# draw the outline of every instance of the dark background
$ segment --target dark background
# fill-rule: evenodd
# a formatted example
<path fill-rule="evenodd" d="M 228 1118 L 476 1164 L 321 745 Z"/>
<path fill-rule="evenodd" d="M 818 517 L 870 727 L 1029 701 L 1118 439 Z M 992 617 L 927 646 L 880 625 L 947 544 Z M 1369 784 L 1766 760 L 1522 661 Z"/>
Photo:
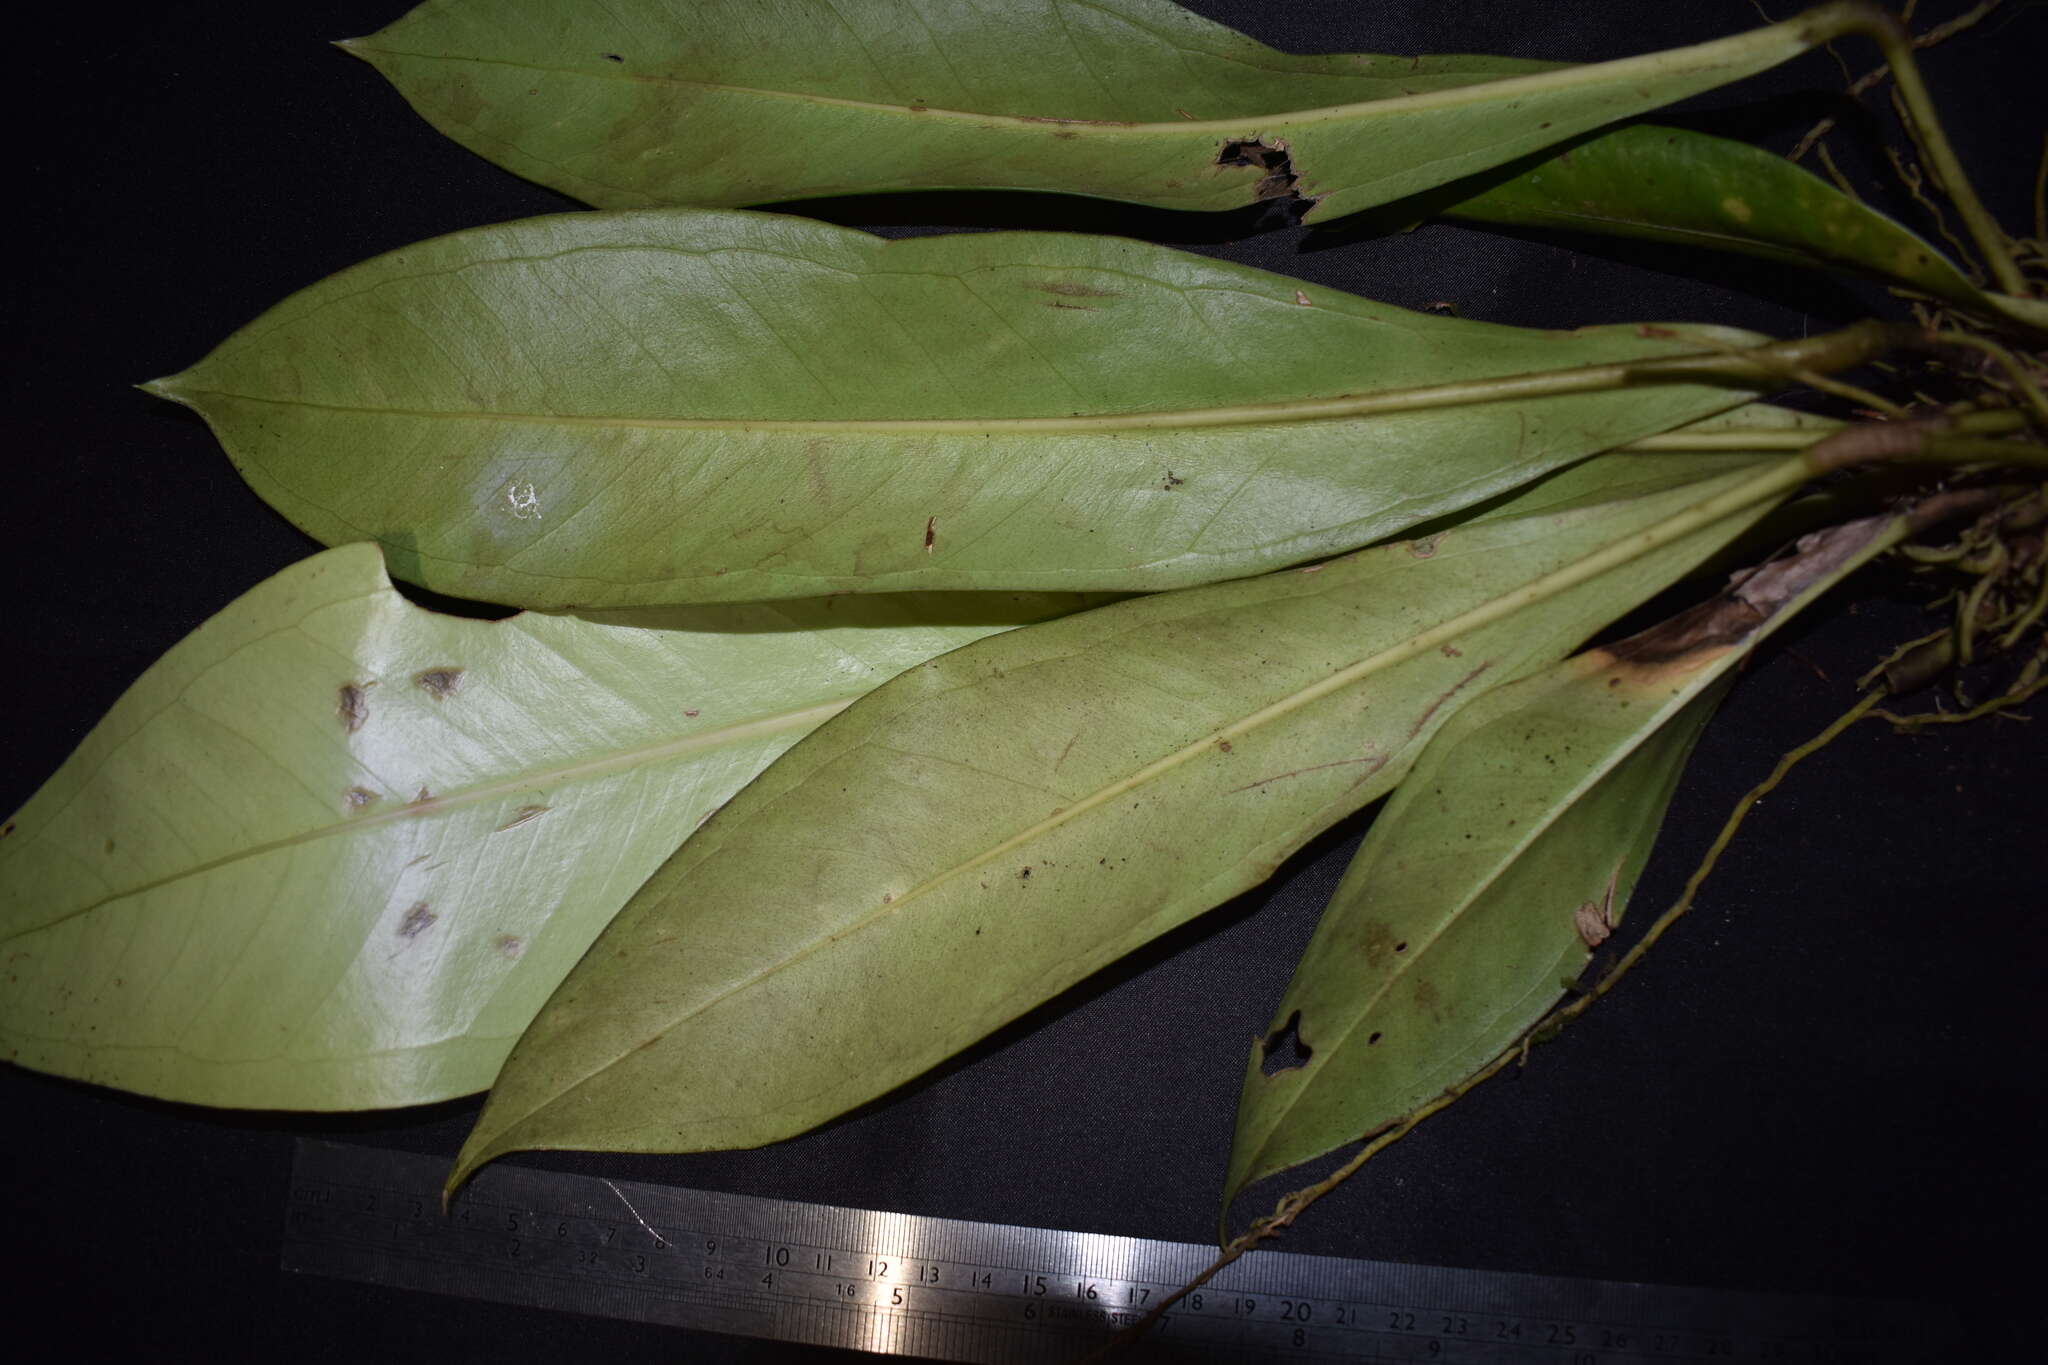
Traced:
<path fill-rule="evenodd" d="M 1865 724 L 1811 762 L 1762 807 L 1681 929 L 1562 1041 L 1429 1123 L 1303 1220 L 1288 1248 L 1416 1262 L 1742 1288 L 1944 1299 L 2004 1344 L 1984 1358 L 2021 1358 L 2046 1175 L 2039 1150 L 2043 877 L 2043 729 L 2007 720 L 1902 737 Z M 237 594 L 318 548 L 247 492 L 198 420 L 126 386 L 184 368 L 271 303 L 365 257 L 459 228 L 578 206 L 489 166 L 431 131 L 371 69 L 322 44 L 390 23 L 404 0 L 54 9 L 17 49 L 11 339 L 0 807 L 17 807 L 155 657 Z M 1107 971 L 907 1090 L 804 1138 L 752 1153 L 559 1160 L 573 1170 L 871 1208 L 1199 1242 L 1210 1236 L 1247 1039 L 1262 1027 L 1361 829 L 1357 819 L 1317 841 L 1273 881 Z M 87 1358 L 185 1347 L 217 1358 L 536 1361 L 613 1350 L 779 1356 L 782 1349 L 284 1275 L 275 1266 L 293 1138 L 332 1135 L 452 1156 L 478 1103 L 339 1119 L 201 1111 L 4 1068 L 0 1222 L 16 1328 L 39 1327 Z M 1138 234 L 1415 307 L 1450 300 L 1463 316 L 1549 327 L 1626 320 L 1708 319 L 1798 336 L 1889 305 L 1868 287 L 1639 247 L 1599 254 L 1441 225 L 1386 239 L 1059 199 L 981 196 L 841 203 L 830 214 L 856 226 L 989 224 Z M 1852 700 L 1850 680 L 1893 642 L 1931 627 L 1902 585 L 1879 579 L 1787 630 L 1746 675 L 1701 745 L 1636 903 L 1637 922 L 1670 900 L 1737 795 Z M 1486 51 L 1588 61 L 1715 37 L 1759 22 L 1746 2 L 1203 3 L 1192 6 L 1287 50 Z M 2011 5 L 1925 62 L 1965 160 L 2009 226 L 2021 231 L 2045 114 L 2035 62 L 2048 48 L 2048 7 Z M 1785 150 L 1846 82 L 1819 54 L 1690 106 Z M 1877 191 L 1881 164 L 1850 135 L 1834 140 L 1859 182 Z M 1847 43 L 1857 73 L 1876 57 Z"/>

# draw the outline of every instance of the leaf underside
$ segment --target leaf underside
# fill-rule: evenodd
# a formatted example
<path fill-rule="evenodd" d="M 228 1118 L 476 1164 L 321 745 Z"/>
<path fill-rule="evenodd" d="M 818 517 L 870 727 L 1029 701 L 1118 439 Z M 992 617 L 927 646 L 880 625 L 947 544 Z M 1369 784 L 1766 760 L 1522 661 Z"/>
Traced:
<path fill-rule="evenodd" d="M 1758 513 L 1736 515 L 1614 571 L 1467 629 L 1466 614 L 1749 475 L 1741 457 L 1667 456 L 1720 476 L 1673 490 L 1651 456 L 1604 458 L 1608 502 L 1531 493 L 1532 514 L 1491 519 L 1292 572 L 1130 601 L 979 643 L 904 673 L 799 744 L 739 795 L 643 887 L 547 1005 L 508 1060 L 451 1183 L 498 1155 L 527 1148 L 681 1151 L 758 1145 L 800 1132 L 912 1077 L 1122 954 L 1262 879 L 1316 831 L 1390 789 L 1434 729 L 1474 694 L 1554 660 L 1600 624 L 1670 581 Z"/>
<path fill-rule="evenodd" d="M 1669 381 L 1498 402 L 1492 380 L 1729 349 L 1757 338 L 1720 328 L 1612 326 L 1548 333 L 1418 314 L 1136 241 L 1041 234 L 974 234 L 893 242 L 805 220 L 739 212 L 671 210 L 558 216 L 459 233 L 374 259 L 293 296 L 230 338 L 192 370 L 148 386 L 203 413 L 255 491 L 323 542 L 380 541 L 395 575 L 458 595 L 534 607 L 588 607 L 926 589 L 1151 590 L 1238 577 L 1345 551 L 1513 488 L 1583 456 L 1739 404 L 1740 388 Z"/>
<path fill-rule="evenodd" d="M 582 619 L 529 614 L 491 623 L 441 616 L 410 605 L 390 585 L 375 546 L 333 549 L 282 572 L 229 605 L 151 667 L 6 827 L 0 842 L 0 1052 L 25 1066 L 171 1099 L 254 1108 L 354 1109 L 429 1102 L 486 1088 L 512 1042 L 615 910 L 702 819 L 799 737 L 894 672 L 993 631 L 1083 605 L 1076 597 L 870 598 L 776 606 L 643 610 Z"/>
<path fill-rule="evenodd" d="M 1435 736 L 1369 831 L 1306 950 L 1265 1039 L 1254 1045 L 1247 1067 L 1225 1193 L 1226 1207 L 1246 1186 L 1384 1129 L 1462 1081 L 1520 1039 L 1554 1007 L 1592 959 L 1592 947 L 1621 916 L 1693 743 L 1733 670 L 1763 638 L 1895 539 L 1902 522 L 1881 516 L 1808 536 L 1797 553 L 1737 582 L 1723 595 L 1658 627 L 1494 690 L 1460 711 Z M 1303 1062 L 1271 1069 L 1266 1047 L 1291 1030 Z"/>

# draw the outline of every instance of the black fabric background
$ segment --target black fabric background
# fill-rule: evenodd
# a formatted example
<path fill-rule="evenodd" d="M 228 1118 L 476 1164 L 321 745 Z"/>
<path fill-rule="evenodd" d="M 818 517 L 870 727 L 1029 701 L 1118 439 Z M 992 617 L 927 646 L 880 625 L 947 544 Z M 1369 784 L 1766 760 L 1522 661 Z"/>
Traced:
<path fill-rule="evenodd" d="M 1683 927 L 1563 1041 L 1426 1125 L 1288 1235 L 1293 1250 L 1607 1278 L 1951 1300 L 1998 1342 L 1984 1358 L 2020 1359 L 2043 1211 L 2040 1112 L 2044 733 L 2009 721 L 1901 737 L 1864 725 L 1810 763 L 1760 811 Z M 322 44 L 388 24 L 403 0 L 319 0 L 297 4 L 168 4 L 120 19 L 99 7 L 52 8 L 17 49 L 11 341 L 0 807 L 20 805 L 144 667 L 232 597 L 318 548 L 247 492 L 198 420 L 126 386 L 178 370 L 286 294 L 372 254 L 476 224 L 577 207 L 440 139 L 367 67 Z M 755 1153 L 554 1159 L 573 1170 L 863 1207 L 1191 1241 L 1210 1237 L 1245 1046 L 1265 1021 L 1364 820 L 1319 838 L 1275 880 L 1105 972 L 903 1091 L 806 1137 Z M 134 1097 L 0 1068 L 0 1229 L 15 1320 L 86 1359 L 185 1350 L 218 1359 L 551 1361 L 612 1351 L 730 1359 L 783 1358 L 789 1349 L 281 1275 L 275 1259 L 293 1138 L 315 1133 L 452 1156 L 478 1102 L 343 1119 L 211 1112 Z M 1415 307 L 1451 300 L 1465 317 L 1548 326 L 1704 318 L 1797 336 L 1887 305 L 1865 286 L 1636 247 L 1582 255 L 1559 244 L 1437 226 L 1382 239 L 1057 199 L 952 196 L 811 206 L 855 226 L 1060 226 L 1144 236 Z M 1851 700 L 1850 678 L 1923 620 L 1911 597 L 1881 583 L 1787 630 L 1746 675 L 1701 745 L 1636 904 L 1638 921 L 1670 899 L 1737 795 Z M 1586 61 L 1718 36 L 1758 22 L 1748 2 L 1202 3 L 1193 7 L 1289 50 L 1486 51 Z M 2045 114 L 2035 62 L 2048 48 L 2048 10 L 2014 5 L 1925 63 L 1967 162 L 2010 226 L 2022 226 Z M 1783 151 L 1845 82 L 1833 60 L 1817 55 L 1693 105 Z M 1878 185 L 1880 164 L 1851 137 L 1836 139 L 1860 184 Z"/>

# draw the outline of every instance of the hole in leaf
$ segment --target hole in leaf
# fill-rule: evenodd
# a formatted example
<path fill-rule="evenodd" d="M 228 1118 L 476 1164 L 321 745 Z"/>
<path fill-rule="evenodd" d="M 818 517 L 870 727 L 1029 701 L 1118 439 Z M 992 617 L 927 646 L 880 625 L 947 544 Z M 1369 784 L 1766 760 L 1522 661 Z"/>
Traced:
<path fill-rule="evenodd" d="M 1284 1026 L 1267 1037 L 1263 1044 L 1261 1074 L 1270 1076 L 1306 1065 L 1314 1051 L 1302 1038 L 1299 1029 L 1301 1013 L 1298 1009 L 1289 1018 Z"/>
<path fill-rule="evenodd" d="M 1374 1031 L 1367 1039 L 1368 1045 L 1373 1045 L 1380 1041 L 1383 1035 L 1380 1031 Z"/>

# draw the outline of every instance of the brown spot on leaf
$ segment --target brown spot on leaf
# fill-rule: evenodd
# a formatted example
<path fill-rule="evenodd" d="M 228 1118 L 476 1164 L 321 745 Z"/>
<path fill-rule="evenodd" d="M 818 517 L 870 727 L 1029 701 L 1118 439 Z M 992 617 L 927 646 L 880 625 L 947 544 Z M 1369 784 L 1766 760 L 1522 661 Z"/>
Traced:
<path fill-rule="evenodd" d="M 495 941 L 496 950 L 506 959 L 516 961 L 522 956 L 526 945 L 524 940 L 519 936 L 511 934 L 499 934 Z"/>
<path fill-rule="evenodd" d="M 1313 306 L 1312 301 L 1306 293 L 1300 290 L 1296 290 L 1294 294 L 1294 298 L 1297 305 L 1306 307 Z"/>
<path fill-rule="evenodd" d="M 1233 750 L 1233 746 L 1229 740 L 1219 738 L 1216 742 L 1217 747 L 1223 754 L 1230 754 Z"/>
<path fill-rule="evenodd" d="M 1161 486 L 1163 492 L 1184 485 L 1185 480 L 1169 469 L 1166 473 Z"/>
<path fill-rule="evenodd" d="M 923 545 L 925 552 L 929 555 L 935 553 L 935 527 L 936 519 L 935 515 L 928 518 L 924 531 Z"/>
<path fill-rule="evenodd" d="M 1410 542 L 1409 551 L 1412 557 L 1419 559 L 1428 559 L 1437 552 L 1441 534 L 1424 537 Z"/>
<path fill-rule="evenodd" d="M 1611 935 L 1613 927 L 1608 918 L 1609 908 L 1591 900 L 1582 903 L 1574 912 L 1573 919 L 1577 934 L 1589 949 L 1599 947 Z"/>
<path fill-rule="evenodd" d="M 1109 298 L 1118 296 L 1118 291 L 1104 289 L 1070 281 L 1035 281 L 1026 283 L 1025 287 L 1040 292 L 1072 298 Z"/>
<path fill-rule="evenodd" d="M 367 688 L 375 684 L 361 684 L 349 682 L 339 686 L 337 697 L 337 714 L 348 733 L 356 733 L 368 719 Z"/>
<path fill-rule="evenodd" d="M 1444 657 L 1451 658 L 1456 658 L 1463 657 L 1462 651 L 1451 645 L 1447 644 L 1440 647 L 1440 652 Z"/>
<path fill-rule="evenodd" d="M 495 832 L 503 832 L 532 821 L 552 808 L 542 804 L 532 804 L 519 807 L 508 822 L 498 827 Z"/>
<path fill-rule="evenodd" d="M 700 710 L 695 708 L 686 708 L 683 713 L 686 718 L 695 718 L 700 715 Z"/>
<path fill-rule="evenodd" d="M 437 702 L 445 700 L 460 690 L 465 673 L 462 667 L 436 667 L 417 674 L 414 679 L 415 685 L 425 691 Z"/>
<path fill-rule="evenodd" d="M 1032 874 L 1032 868 L 1027 866 L 1020 869 L 1016 875 L 1019 880 L 1028 880 Z"/>
<path fill-rule="evenodd" d="M 418 806 L 426 804 L 434 800 L 431 792 L 424 784 L 419 789 L 415 797 L 408 804 L 412 806 Z"/>
<path fill-rule="evenodd" d="M 360 786 L 353 786 L 344 792 L 344 801 L 349 810 L 354 811 L 364 809 L 381 798 L 378 793 Z"/>
<path fill-rule="evenodd" d="M 400 921 L 396 930 L 398 936 L 407 940 L 415 939 L 429 928 L 437 921 L 438 917 L 423 900 L 410 907 Z"/>
<path fill-rule="evenodd" d="M 1638 337 L 1646 339 L 1676 339 L 1679 334 L 1670 328 L 1649 324 L 1641 324 L 1636 328 Z"/>
<path fill-rule="evenodd" d="M 1377 966 L 1384 962 L 1396 951 L 1394 935 L 1388 925 L 1379 920 L 1369 920 L 1360 926 L 1359 935 L 1361 952 L 1368 966 Z"/>

